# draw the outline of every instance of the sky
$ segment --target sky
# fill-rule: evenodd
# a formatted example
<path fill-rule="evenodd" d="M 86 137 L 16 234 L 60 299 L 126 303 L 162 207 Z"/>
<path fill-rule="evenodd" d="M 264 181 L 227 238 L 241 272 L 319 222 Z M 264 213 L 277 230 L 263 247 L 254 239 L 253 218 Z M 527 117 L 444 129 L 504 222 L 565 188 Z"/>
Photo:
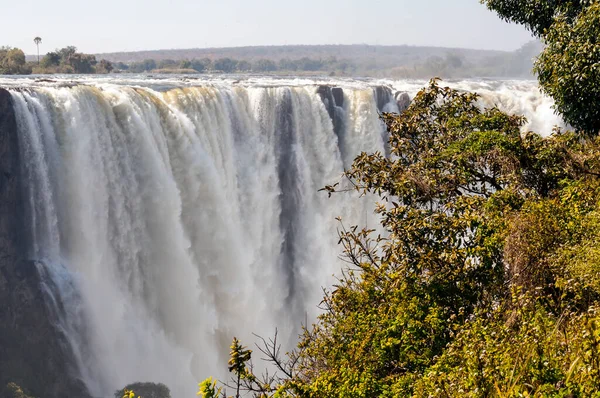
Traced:
<path fill-rule="evenodd" d="M 532 39 L 530 33 L 520 26 L 503 22 L 477 0 L 213 0 L 0 0 L 1 19 L 0 26 L 0 46 L 4 45 L 21 48 L 28 54 L 35 54 L 36 48 L 32 38 L 41 36 L 40 53 L 73 44 L 81 51 L 92 53 L 180 48 L 230 47 L 257 45 L 317 44 L 424 45 L 481 49 L 514 50 Z"/>

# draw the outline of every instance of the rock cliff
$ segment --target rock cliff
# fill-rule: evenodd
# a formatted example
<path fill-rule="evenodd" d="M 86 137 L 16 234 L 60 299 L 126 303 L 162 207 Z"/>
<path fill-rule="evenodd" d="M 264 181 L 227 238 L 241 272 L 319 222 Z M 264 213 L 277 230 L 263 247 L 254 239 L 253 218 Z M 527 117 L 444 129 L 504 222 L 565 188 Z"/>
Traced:
<path fill-rule="evenodd" d="M 34 262 L 27 259 L 28 241 L 25 231 L 25 204 L 23 200 L 17 125 L 10 92 L 0 88 L 0 398 L 8 397 L 8 391 L 4 387 L 10 382 L 16 383 L 33 396 L 40 398 L 76 397 L 81 398 L 90 397 L 82 382 L 73 377 L 74 373 L 72 356 L 63 336 L 55 325 L 55 316 L 46 304 L 46 298 L 41 288 L 41 277 Z"/>

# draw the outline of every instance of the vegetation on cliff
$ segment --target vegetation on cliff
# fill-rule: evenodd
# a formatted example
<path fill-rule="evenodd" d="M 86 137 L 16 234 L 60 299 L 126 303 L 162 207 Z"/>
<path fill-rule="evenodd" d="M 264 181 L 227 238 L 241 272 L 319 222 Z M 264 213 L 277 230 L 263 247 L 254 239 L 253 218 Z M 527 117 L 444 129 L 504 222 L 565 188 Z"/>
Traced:
<path fill-rule="evenodd" d="M 114 68 L 111 62 L 104 59 L 98 62 L 94 55 L 79 52 L 73 45 L 47 53 L 39 62 L 27 62 L 26 57 L 22 50 L 16 48 L 4 47 L 0 47 L 0 74 L 11 75 L 46 74 L 58 73 L 71 74 L 84 74 L 95 73 L 99 74 L 110 73 Z"/>
<path fill-rule="evenodd" d="M 31 65 L 27 64 L 25 55 L 22 50 L 17 48 L 5 47 L 0 47 L 0 74 L 31 74 Z"/>

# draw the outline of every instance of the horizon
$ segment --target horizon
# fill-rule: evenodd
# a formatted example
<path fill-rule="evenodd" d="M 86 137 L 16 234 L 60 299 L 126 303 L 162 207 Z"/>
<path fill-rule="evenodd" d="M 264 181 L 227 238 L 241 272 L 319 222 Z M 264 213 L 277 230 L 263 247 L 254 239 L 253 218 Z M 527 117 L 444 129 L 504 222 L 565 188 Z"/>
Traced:
<path fill-rule="evenodd" d="M 331 44 L 325 43 L 323 44 L 276 44 L 254 45 L 247 45 L 220 47 L 194 47 L 160 48 L 144 49 L 128 51 L 123 51 L 95 52 L 94 55 L 132 53 L 137 53 L 167 51 L 203 50 L 219 50 L 236 49 L 270 47 L 357 47 L 361 46 L 370 47 L 403 47 L 426 48 L 433 48 L 455 50 L 482 51 L 497 52 L 504 52 L 509 53 L 517 50 L 523 46 L 510 50 L 502 50 L 482 48 L 462 47 L 456 47 L 429 45 L 397 44 L 372 44 L 362 43 L 340 44 Z M 533 36 L 530 41 L 523 43 L 523 45 L 536 40 Z M 37 56 L 37 54 L 30 53 L 26 53 L 27 56 Z M 40 56 L 47 53 L 40 52 Z M 79 52 L 83 50 L 78 48 Z M 47 52 L 56 50 L 54 49 Z"/>

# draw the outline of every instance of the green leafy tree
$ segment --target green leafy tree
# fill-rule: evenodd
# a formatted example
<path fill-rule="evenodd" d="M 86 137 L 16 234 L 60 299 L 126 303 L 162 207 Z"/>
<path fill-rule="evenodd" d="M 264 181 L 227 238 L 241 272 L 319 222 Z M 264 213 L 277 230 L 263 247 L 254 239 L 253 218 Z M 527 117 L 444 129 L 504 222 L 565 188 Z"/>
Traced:
<path fill-rule="evenodd" d="M 136 382 L 128 385 L 122 389 L 115 392 L 114 395 L 115 398 L 129 397 L 130 394 L 133 398 L 139 396 L 143 398 L 171 398 L 170 390 L 167 386 L 161 383 L 141 382 Z"/>
<path fill-rule="evenodd" d="M 110 61 L 103 59 L 96 65 L 95 72 L 101 74 L 106 74 L 110 73 L 114 70 L 114 66 L 113 65 Z"/>
<path fill-rule="evenodd" d="M 94 66 L 98 63 L 94 55 L 88 54 L 79 53 L 75 52 L 75 53 L 70 54 L 64 59 L 64 63 L 72 68 L 74 73 L 92 73 L 95 71 Z"/>
<path fill-rule="evenodd" d="M 58 49 L 57 52 L 60 56 L 62 62 L 67 62 L 70 57 L 77 53 L 77 48 L 74 46 L 68 46 L 61 49 Z"/>
<path fill-rule="evenodd" d="M 557 16 L 563 17 L 566 21 L 571 22 L 575 20 L 580 12 L 588 5 L 593 4 L 595 0 L 565 0 L 559 1 L 537 0 L 481 0 L 488 8 L 498 13 L 500 17 L 507 21 L 513 22 L 524 25 L 537 36 L 543 36 L 554 22 Z"/>
<path fill-rule="evenodd" d="M 56 52 L 48 52 L 42 59 L 39 65 L 43 68 L 47 68 L 56 67 L 60 65 L 61 60 L 61 56 L 58 52 L 54 51 Z"/>
<path fill-rule="evenodd" d="M 20 49 L 16 48 L 4 47 L 0 47 L 0 74 L 30 74 L 31 70 L 28 66 L 26 62 L 26 58 L 24 52 Z"/>
<path fill-rule="evenodd" d="M 547 45 L 536 63 L 535 68 L 542 89 L 555 100 L 556 108 L 571 125 L 590 134 L 597 134 L 600 130 L 600 40 L 600 3 L 596 3 L 584 9 L 572 25 L 566 18 L 559 18 L 549 29 L 546 35 L 546 41 Z"/>
<path fill-rule="evenodd" d="M 597 39 L 600 33 L 600 5 L 597 1 L 586 0 L 553 1 L 531 0 L 520 1 L 512 0 L 483 0 L 490 9 L 497 11 L 500 16 L 507 20 L 523 24 L 543 39 L 546 46 L 536 62 L 534 70 L 537 74 L 542 90 L 555 100 L 555 108 L 572 126 L 589 134 L 597 134 L 600 130 L 600 95 L 600 44 Z"/>

